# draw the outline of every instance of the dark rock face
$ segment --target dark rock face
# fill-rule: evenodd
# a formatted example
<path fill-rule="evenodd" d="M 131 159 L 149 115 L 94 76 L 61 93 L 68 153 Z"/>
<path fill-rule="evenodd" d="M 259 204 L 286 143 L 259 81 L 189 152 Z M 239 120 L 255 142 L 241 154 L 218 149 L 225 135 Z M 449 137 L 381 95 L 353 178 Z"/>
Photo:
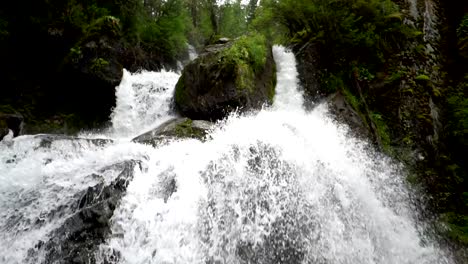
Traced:
<path fill-rule="evenodd" d="M 103 173 L 109 170 L 120 171 L 120 174 L 110 183 L 106 184 L 104 181 L 76 195 L 77 199 L 74 205 L 75 211 L 60 227 L 51 232 L 49 241 L 41 241 L 36 245 L 36 249 L 30 251 L 30 256 L 31 260 L 37 259 L 38 251 L 45 255 L 45 263 L 95 263 L 95 258 L 94 254 L 100 244 L 104 242 L 107 236 L 110 235 L 110 219 L 124 194 L 129 183 L 132 180 L 135 167 L 139 165 L 140 162 L 131 160 L 102 168 L 99 173 Z M 103 176 L 97 174 L 92 176 L 99 178 Z"/>
<path fill-rule="evenodd" d="M 246 110 L 260 108 L 266 101 L 271 103 L 274 93 L 274 89 L 276 82 L 276 67 L 272 55 L 271 46 L 264 44 L 267 51 L 262 69 L 255 71 L 253 68 L 252 62 L 246 61 L 242 58 L 235 58 L 231 55 L 226 55 L 226 51 L 236 45 L 235 41 L 222 44 L 217 44 L 206 47 L 204 52 L 194 61 L 186 66 L 176 87 L 175 100 L 177 109 L 184 115 L 192 119 L 211 120 L 218 120 L 223 118 L 230 112 L 237 109 Z"/>
<path fill-rule="evenodd" d="M 9 129 L 13 132 L 13 136 L 15 137 L 19 135 L 21 133 L 23 125 L 23 118 L 21 115 L 17 114 L 4 114 L 0 113 L 0 140 L 9 133 Z"/>
<path fill-rule="evenodd" d="M 299 74 L 300 83 L 304 90 L 306 94 L 306 98 L 309 102 L 311 101 L 315 101 L 321 97 L 323 93 L 320 89 L 320 82 L 319 77 L 320 71 L 319 67 L 320 63 L 319 58 L 319 53 L 317 47 L 313 43 L 308 42 L 303 45 L 299 45 L 293 46 L 293 50 L 295 54 L 297 62 L 297 70 Z"/>
<path fill-rule="evenodd" d="M 372 138 L 370 133 L 368 127 L 363 119 L 346 100 L 345 96 L 340 92 L 338 92 L 328 96 L 326 100 L 330 108 L 330 112 L 335 116 L 338 121 L 346 124 L 350 127 L 352 132 L 358 137 L 364 139 Z"/>
<path fill-rule="evenodd" d="M 208 130 L 212 127 L 213 123 L 207 121 L 199 120 L 193 120 L 186 118 L 175 118 L 164 123 L 157 128 L 153 130 L 143 134 L 133 139 L 132 141 L 140 143 L 149 144 L 155 146 L 167 138 L 190 138 L 203 139 L 206 135 Z"/>

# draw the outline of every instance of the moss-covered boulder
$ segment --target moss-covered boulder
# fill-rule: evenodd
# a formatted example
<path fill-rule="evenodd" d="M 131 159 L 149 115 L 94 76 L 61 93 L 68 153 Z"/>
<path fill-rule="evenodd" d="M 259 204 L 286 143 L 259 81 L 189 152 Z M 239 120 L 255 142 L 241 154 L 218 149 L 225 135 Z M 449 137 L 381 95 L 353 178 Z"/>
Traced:
<path fill-rule="evenodd" d="M 210 122 L 202 120 L 192 120 L 188 118 L 175 118 L 164 123 L 155 129 L 145 133 L 133 139 L 134 140 L 131 141 L 155 146 L 157 145 L 166 139 L 177 138 L 193 138 L 201 140 L 205 138 L 209 129 L 214 125 Z"/>
<path fill-rule="evenodd" d="M 271 103 L 274 96 L 274 90 L 276 83 L 276 68 L 271 48 L 263 36 L 253 35 L 240 37 L 234 41 L 208 46 L 198 58 L 186 66 L 176 87 L 175 96 L 176 107 L 182 114 L 192 119 L 213 120 L 223 119 L 231 111 L 236 109 L 247 110 L 259 108 L 265 103 Z"/>

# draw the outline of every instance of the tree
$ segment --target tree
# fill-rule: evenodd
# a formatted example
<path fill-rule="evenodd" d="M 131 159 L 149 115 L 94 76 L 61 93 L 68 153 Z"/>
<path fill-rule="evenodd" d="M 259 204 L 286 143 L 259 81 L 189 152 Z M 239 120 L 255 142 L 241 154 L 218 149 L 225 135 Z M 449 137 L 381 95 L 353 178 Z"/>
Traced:
<path fill-rule="evenodd" d="M 250 24 L 255 17 L 255 13 L 257 8 L 258 2 L 258 0 L 249 0 L 249 2 L 247 8 L 247 23 Z"/>
<path fill-rule="evenodd" d="M 219 35 L 228 37 L 233 38 L 238 37 L 246 33 L 247 29 L 246 10 L 242 4 L 241 5 L 241 0 L 237 0 L 233 2 L 227 2 L 223 5 L 219 7 Z"/>

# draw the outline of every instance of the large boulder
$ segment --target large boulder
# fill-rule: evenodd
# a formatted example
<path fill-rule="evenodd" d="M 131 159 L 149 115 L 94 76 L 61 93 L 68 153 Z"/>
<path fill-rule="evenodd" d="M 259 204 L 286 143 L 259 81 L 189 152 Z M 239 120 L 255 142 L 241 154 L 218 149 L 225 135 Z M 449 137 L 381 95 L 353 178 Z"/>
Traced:
<path fill-rule="evenodd" d="M 260 108 L 263 104 L 272 102 L 276 83 L 276 68 L 271 48 L 263 37 L 255 35 L 253 36 L 244 36 L 233 41 L 208 46 L 198 58 L 186 66 L 176 87 L 175 96 L 176 107 L 183 115 L 192 119 L 211 120 L 218 120 L 224 118 L 231 110 L 247 110 Z"/>
<path fill-rule="evenodd" d="M 207 121 L 201 120 L 193 120 L 186 118 L 176 118 L 168 121 L 162 124 L 155 129 L 145 133 L 133 139 L 132 141 L 145 144 L 156 146 L 161 142 L 166 139 L 177 138 L 187 138 L 204 139 L 207 134 L 208 130 L 212 128 L 213 123 Z"/>

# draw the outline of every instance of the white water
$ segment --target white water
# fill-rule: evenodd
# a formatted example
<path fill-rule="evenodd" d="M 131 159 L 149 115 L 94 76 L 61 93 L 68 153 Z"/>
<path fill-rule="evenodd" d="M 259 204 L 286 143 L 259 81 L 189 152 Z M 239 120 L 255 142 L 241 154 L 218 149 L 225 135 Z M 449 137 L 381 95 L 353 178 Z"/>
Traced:
<path fill-rule="evenodd" d="M 196 59 L 197 57 L 198 59 L 198 54 L 194 46 L 189 44 L 188 47 L 189 60 L 192 61 Z"/>
<path fill-rule="evenodd" d="M 111 252 L 118 252 L 118 263 L 380 263 L 397 264 L 453 263 L 442 251 L 421 236 L 408 193 L 398 167 L 380 154 L 370 151 L 366 144 L 348 136 L 345 128 L 331 119 L 325 105 L 320 105 L 308 113 L 302 108 L 303 98 L 298 90 L 294 56 L 280 47 L 274 47 L 278 71 L 277 95 L 273 107 L 246 115 L 233 115 L 216 125 L 206 143 L 191 139 L 174 141 L 157 148 L 130 142 L 124 139 L 145 131 L 153 125 L 171 118 L 170 99 L 166 92 L 173 88 L 174 73 L 159 73 L 125 74 L 123 82 L 117 89 L 117 106 L 112 117 L 114 130 L 107 136 L 121 139 L 103 146 L 84 140 L 55 140 L 49 148 L 39 147 L 40 141 L 31 135 L 0 142 L 0 263 L 24 263 L 29 250 L 40 240 L 46 240 L 50 231 L 60 225 L 72 211 L 64 209 L 65 215 L 58 217 L 46 215 L 55 208 L 71 202 L 74 193 L 96 184 L 97 179 L 87 176 L 105 166 L 131 159 L 142 160 L 142 169 L 135 169 L 135 175 L 112 219 L 112 235 L 95 255 L 100 262 L 110 258 Z M 102 180 L 109 182 L 117 176 L 109 171 Z M 44 225 L 34 225 L 37 218 L 44 219 Z M 168 191 L 175 183 L 176 191 L 172 194 Z"/>
<path fill-rule="evenodd" d="M 112 130 L 112 137 L 134 137 L 143 131 L 146 131 L 156 127 L 171 118 L 175 117 L 171 105 L 175 86 L 180 76 L 179 74 L 163 70 L 160 72 L 142 72 L 134 74 L 124 70 L 122 82 L 116 89 L 116 99 L 117 97 L 116 107 L 111 115 L 113 132 Z"/>

